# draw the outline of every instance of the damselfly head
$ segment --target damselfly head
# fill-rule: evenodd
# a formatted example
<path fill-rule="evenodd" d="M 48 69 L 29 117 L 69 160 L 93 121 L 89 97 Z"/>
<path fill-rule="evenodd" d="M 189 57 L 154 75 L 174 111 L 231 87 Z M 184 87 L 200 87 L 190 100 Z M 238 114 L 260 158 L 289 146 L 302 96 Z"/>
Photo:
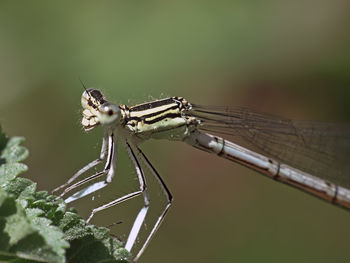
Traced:
<path fill-rule="evenodd" d="M 86 89 L 83 93 L 81 99 L 81 104 L 83 108 L 82 116 L 83 114 L 82 124 L 85 131 L 88 131 L 99 125 L 100 122 L 98 118 L 98 110 L 101 105 L 106 102 L 102 94 L 99 90 L 95 89 Z"/>
<path fill-rule="evenodd" d="M 111 103 L 107 102 L 100 91 L 96 89 L 86 89 L 83 93 L 81 99 L 81 104 L 83 108 L 83 113 L 82 111 L 83 117 L 82 122 L 83 128 L 87 131 L 91 130 L 100 124 L 105 125 L 109 125 L 113 124 L 118 120 L 119 120 L 121 115 L 119 107 Z"/>

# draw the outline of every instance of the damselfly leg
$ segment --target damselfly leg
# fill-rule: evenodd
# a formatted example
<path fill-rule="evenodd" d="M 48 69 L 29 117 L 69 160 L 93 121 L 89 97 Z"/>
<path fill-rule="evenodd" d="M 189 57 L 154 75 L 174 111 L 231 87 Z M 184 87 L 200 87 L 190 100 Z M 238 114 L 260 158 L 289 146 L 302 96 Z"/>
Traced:
<path fill-rule="evenodd" d="M 137 147 L 137 150 L 140 155 L 141 158 L 158 181 L 167 199 L 167 203 L 162 212 L 151 231 L 146 240 L 134 259 L 134 261 L 137 261 L 143 253 L 147 247 L 149 243 L 161 224 L 165 217 L 172 203 L 172 199 L 173 199 L 172 195 L 170 191 L 163 180 L 160 175 L 151 163 L 146 156 L 141 150 L 141 149 Z"/>
<path fill-rule="evenodd" d="M 86 178 L 81 180 L 74 184 L 64 189 L 64 191 L 56 198 L 61 198 L 69 192 L 80 186 L 100 177 L 107 173 L 106 180 L 97 182 L 90 186 L 73 194 L 73 195 L 64 200 L 68 203 L 72 202 L 107 186 L 112 180 L 114 176 L 116 168 L 116 145 L 114 139 L 113 133 L 109 135 L 104 137 L 102 144 L 101 155 L 103 158 L 100 159 L 104 160 L 106 153 L 108 153 L 106 162 L 103 170 L 92 175 Z M 80 170 L 71 178 L 68 181 L 65 185 L 67 185 L 74 180 L 83 173 L 92 168 L 91 164 L 100 163 L 99 158 L 86 166 Z M 106 146 L 108 143 L 107 151 L 106 150 Z M 63 188 L 61 185 L 59 188 Z M 107 143 L 104 141 L 109 141 Z M 84 171 L 81 173 L 79 172 Z"/>
<path fill-rule="evenodd" d="M 65 183 L 52 190 L 52 193 L 54 193 L 64 188 L 65 188 L 75 180 L 83 174 L 92 168 L 96 166 L 102 162 L 105 159 L 107 151 L 107 144 L 108 136 L 105 134 L 102 141 L 102 145 L 100 154 L 99 158 L 96 159 L 91 162 L 82 168 L 77 172 Z M 65 193 L 63 193 L 57 198 L 61 198 Z"/>
<path fill-rule="evenodd" d="M 119 198 L 97 208 L 93 209 L 91 214 L 87 221 L 87 224 L 97 212 L 107 209 L 127 200 L 135 197 L 143 193 L 144 201 L 144 207 L 140 211 L 138 215 L 135 220 L 126 243 L 125 248 L 130 251 L 135 243 L 137 237 L 147 214 L 150 201 L 143 169 L 140 164 L 140 159 L 146 164 L 151 172 L 155 177 L 160 185 L 167 199 L 167 203 L 164 208 L 162 213 L 158 218 L 146 240 L 139 251 L 133 261 L 137 261 L 144 251 L 164 219 L 171 205 L 172 200 L 172 196 L 168 188 L 161 177 L 157 171 L 139 147 L 132 146 L 126 141 L 126 148 L 132 161 L 133 161 L 138 177 L 140 186 L 140 190 L 126 195 Z"/>
<path fill-rule="evenodd" d="M 149 194 L 147 188 L 146 181 L 143 170 L 138 159 L 137 158 L 130 144 L 126 140 L 125 145 L 131 159 L 134 163 L 139 182 L 139 186 L 140 190 L 133 192 L 118 198 L 108 203 L 94 209 L 92 211 L 88 219 L 87 218 L 87 223 L 89 223 L 93 216 L 98 212 L 107 209 L 116 205 L 123 202 L 133 198 L 141 194 L 143 194 L 144 204 L 134 222 L 134 224 L 130 232 L 128 239 L 126 243 L 125 248 L 129 251 L 131 250 L 135 242 L 139 232 L 142 226 L 148 211 L 150 202 L 149 199 Z"/>

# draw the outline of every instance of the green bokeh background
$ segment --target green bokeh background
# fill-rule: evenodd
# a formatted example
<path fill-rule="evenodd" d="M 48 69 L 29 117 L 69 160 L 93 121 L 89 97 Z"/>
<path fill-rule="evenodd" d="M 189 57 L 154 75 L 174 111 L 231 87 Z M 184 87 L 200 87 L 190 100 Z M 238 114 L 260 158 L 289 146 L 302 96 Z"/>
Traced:
<path fill-rule="evenodd" d="M 183 96 L 190 101 L 200 104 L 248 106 L 258 110 L 296 119 L 311 119 L 327 121 L 350 121 L 350 29 L 350 1 L 330 0 L 280 1 L 261 1 L 0 1 L 0 123 L 9 135 L 21 135 L 27 138 L 26 145 L 30 150 L 30 157 L 26 162 L 31 169 L 25 176 L 38 182 L 38 189 L 49 190 L 64 182 L 78 169 L 98 155 L 102 129 L 86 133 L 80 127 L 80 97 L 82 92 L 79 77 L 90 87 L 100 88 L 109 99 L 117 103 L 132 104 L 169 96 Z M 165 179 L 175 198 L 173 208 L 139 262 L 350 262 L 350 213 L 296 190 L 267 179 L 254 172 L 180 143 L 161 141 L 149 141 L 141 147 Z M 112 186 L 96 195 L 94 200 L 89 197 L 74 204 L 85 217 L 91 208 L 137 188 L 136 175 L 124 151 L 120 148 L 118 171 Z M 131 201 L 97 215 L 93 222 L 102 226 L 119 221 L 124 222 L 112 228 L 113 233 L 125 240 L 128 229 L 142 204 L 142 199 Z M 165 201 L 159 188 L 152 178 L 148 178 L 151 190 L 152 204 L 147 222 L 147 229 L 143 230 L 140 241 L 144 240 Z"/>

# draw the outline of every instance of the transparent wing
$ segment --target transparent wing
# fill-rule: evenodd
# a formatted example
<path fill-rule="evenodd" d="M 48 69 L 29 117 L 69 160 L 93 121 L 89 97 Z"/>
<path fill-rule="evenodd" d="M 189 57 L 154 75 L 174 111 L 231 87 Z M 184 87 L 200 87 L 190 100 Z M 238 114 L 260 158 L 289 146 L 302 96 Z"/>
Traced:
<path fill-rule="evenodd" d="M 274 158 L 281 162 L 289 165 L 318 177 L 325 179 L 348 188 L 350 187 L 350 124 L 341 124 L 303 121 L 295 121 L 253 111 L 253 110 L 241 107 L 232 107 L 204 106 L 192 104 L 192 110 L 187 114 L 199 118 L 202 122 L 199 129 L 232 136 L 236 136 L 242 139 L 247 145 L 252 150 Z"/>

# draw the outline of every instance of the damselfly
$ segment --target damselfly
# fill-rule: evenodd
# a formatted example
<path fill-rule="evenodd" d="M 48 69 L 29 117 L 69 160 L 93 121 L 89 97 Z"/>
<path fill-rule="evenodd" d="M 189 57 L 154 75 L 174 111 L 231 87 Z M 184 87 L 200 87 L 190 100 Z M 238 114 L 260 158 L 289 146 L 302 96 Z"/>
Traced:
<path fill-rule="evenodd" d="M 144 205 L 139 212 L 130 231 L 125 247 L 129 251 L 133 248 L 148 211 L 150 202 L 143 169 L 140 164 L 142 160 L 158 181 L 168 202 L 133 260 L 138 260 L 161 224 L 172 203 L 172 195 L 158 172 L 138 146 L 143 141 L 150 139 L 165 139 L 185 142 L 199 149 L 241 164 L 259 172 L 275 180 L 293 186 L 339 206 L 350 209 L 350 174 L 350 126 L 346 124 L 336 124 L 313 122 L 294 121 L 256 112 L 245 108 L 237 107 L 224 107 L 202 106 L 190 103 L 182 97 L 172 97 L 129 107 L 125 105 L 116 105 L 107 101 L 98 89 L 85 89 L 82 95 L 81 100 L 83 111 L 82 125 L 87 132 L 100 125 L 104 126 L 104 134 L 100 156 L 80 170 L 64 184 L 53 190 L 55 191 L 65 188 L 59 197 L 62 197 L 76 188 L 104 175 L 106 178 L 74 193 L 64 200 L 67 204 L 106 187 L 112 180 L 115 174 L 116 164 L 116 143 L 119 142 L 125 146 L 134 165 L 137 173 L 140 189 L 125 195 L 92 210 L 87 222 L 98 212 L 140 195 L 144 198 Z M 246 142 L 254 151 L 242 147 L 220 137 L 207 133 L 207 131 L 236 136 Z M 104 170 L 72 184 L 78 177 L 104 160 L 106 159 Z"/>

